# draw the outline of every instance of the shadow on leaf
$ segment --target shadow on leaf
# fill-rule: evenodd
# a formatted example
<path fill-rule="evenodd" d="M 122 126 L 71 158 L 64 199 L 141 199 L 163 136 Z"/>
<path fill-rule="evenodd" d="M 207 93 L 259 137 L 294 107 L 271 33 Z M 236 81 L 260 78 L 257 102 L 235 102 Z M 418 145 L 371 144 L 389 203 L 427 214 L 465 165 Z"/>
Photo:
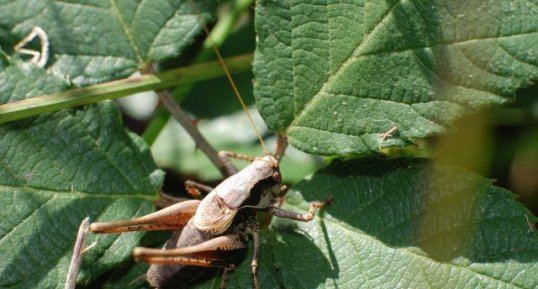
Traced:
<path fill-rule="evenodd" d="M 523 206 L 516 202 L 510 192 L 493 186 L 489 180 L 469 172 L 454 168 L 438 166 L 427 161 L 399 159 L 387 160 L 337 161 L 296 186 L 288 195 L 288 208 L 294 210 L 307 208 L 309 202 L 332 196 L 333 201 L 315 222 L 307 223 L 291 223 L 278 220 L 272 224 L 279 236 L 277 253 L 282 263 L 292 263 L 289 276 L 283 276 L 285 284 L 291 284 L 289 288 L 314 287 L 324 284 L 348 288 L 347 284 L 386 285 L 403 286 L 394 277 L 410 288 L 436 280 L 442 284 L 454 286 L 463 286 L 455 276 L 464 276 L 472 284 L 510 284 L 520 286 L 527 284 L 538 284 L 538 280 L 532 272 L 538 261 L 538 236 L 528 223 L 536 219 Z"/>

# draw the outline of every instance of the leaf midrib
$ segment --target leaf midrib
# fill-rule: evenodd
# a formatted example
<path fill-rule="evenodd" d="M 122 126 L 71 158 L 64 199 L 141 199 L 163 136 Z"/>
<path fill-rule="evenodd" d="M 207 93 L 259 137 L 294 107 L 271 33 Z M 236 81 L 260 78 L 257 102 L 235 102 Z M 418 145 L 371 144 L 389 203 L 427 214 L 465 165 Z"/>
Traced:
<path fill-rule="evenodd" d="M 52 190 L 43 188 L 28 186 L 21 186 L 19 187 L 0 184 L 0 193 L 7 193 L 18 192 L 35 194 L 39 196 L 51 196 L 51 198 L 103 198 L 116 200 L 121 199 L 136 199 L 154 202 L 157 197 L 153 194 L 144 193 L 140 192 L 130 193 L 112 193 L 88 192 L 73 190 L 66 191 L 58 190 Z"/>
<path fill-rule="evenodd" d="M 308 102 L 306 102 L 299 114 L 295 117 L 288 127 L 294 126 L 303 116 L 306 111 L 308 111 L 308 107 L 312 106 L 320 97 L 319 96 L 330 87 L 335 80 L 339 78 L 340 74 L 342 74 L 346 67 L 357 59 L 353 56 L 358 54 L 369 42 L 370 37 L 375 34 L 376 31 L 382 27 L 382 23 L 389 17 L 394 9 L 404 0 L 399 0 L 393 4 L 393 5 L 382 17 L 375 25 L 373 29 L 363 37 L 361 41 L 348 57 L 342 63 L 320 88 L 320 90 L 313 95 Z M 293 114 L 295 115 L 295 111 Z"/>
<path fill-rule="evenodd" d="M 136 56 L 137 60 L 139 64 L 143 63 L 143 59 L 140 52 L 130 28 L 129 28 L 122 15 L 117 5 L 116 0 L 110 0 L 111 5 L 113 12 L 116 16 L 123 30 L 127 37 L 129 42 L 131 45 Z M 137 6 L 137 11 L 140 4 L 140 2 Z"/>

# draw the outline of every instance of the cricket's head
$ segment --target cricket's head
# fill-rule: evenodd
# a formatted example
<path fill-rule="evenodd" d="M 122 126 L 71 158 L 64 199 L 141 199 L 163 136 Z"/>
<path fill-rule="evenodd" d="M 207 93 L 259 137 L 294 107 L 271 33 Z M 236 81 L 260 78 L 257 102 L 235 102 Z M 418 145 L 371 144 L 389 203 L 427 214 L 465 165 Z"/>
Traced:
<path fill-rule="evenodd" d="M 260 209 L 265 209 L 269 207 L 280 194 L 281 186 L 281 176 L 277 159 L 268 153 L 267 155 L 255 159 L 251 165 L 256 168 L 257 176 L 256 181 L 250 189 L 249 197 L 244 200 L 241 207 L 250 207 Z"/>
<path fill-rule="evenodd" d="M 229 208 L 238 209 L 245 207 L 249 207 L 261 209 L 267 208 L 280 193 L 281 183 L 281 177 L 279 169 L 278 162 L 274 156 L 268 154 L 257 158 L 249 165 L 241 171 L 225 180 L 215 188 L 216 193 L 224 202 Z"/>

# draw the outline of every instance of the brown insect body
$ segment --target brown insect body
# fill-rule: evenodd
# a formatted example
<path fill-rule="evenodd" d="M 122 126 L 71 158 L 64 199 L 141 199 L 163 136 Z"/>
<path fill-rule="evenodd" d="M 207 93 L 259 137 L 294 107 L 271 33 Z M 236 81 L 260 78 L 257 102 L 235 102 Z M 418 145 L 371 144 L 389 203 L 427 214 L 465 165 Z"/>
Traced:
<path fill-rule="evenodd" d="M 231 265 L 237 265 L 244 257 L 248 240 L 247 232 L 250 224 L 255 224 L 255 211 L 249 208 L 263 209 L 269 207 L 273 199 L 278 196 L 281 187 L 279 169 L 276 161 L 271 155 L 257 159 L 243 170 L 226 179 L 201 201 L 193 218 L 190 219 L 182 230 L 176 232 L 164 245 L 163 250 L 190 247 L 210 240 L 218 236 L 231 235 L 237 236 L 238 243 L 235 250 L 199 252 L 204 255 L 204 259 L 194 258 L 188 260 L 190 256 L 185 256 L 184 262 L 199 266 L 216 267 L 227 267 Z M 206 272 L 199 267 L 157 264 L 152 264 L 146 274 L 146 279 L 151 286 L 157 288 L 180 288 L 191 283 Z M 140 252 L 135 250 L 134 255 L 137 256 Z"/>
<path fill-rule="evenodd" d="M 187 284 L 201 274 L 199 270 L 193 270 L 190 266 L 217 268 L 225 268 L 221 289 L 225 286 L 227 272 L 235 268 L 245 251 L 248 240 L 248 233 L 252 234 L 254 242 L 254 251 L 252 264 L 254 288 L 258 286 L 256 274 L 259 245 L 259 234 L 256 219 L 256 210 L 268 211 L 277 216 L 299 220 L 308 221 L 313 218 L 313 206 L 307 216 L 283 210 L 272 206 L 282 189 L 279 167 L 276 158 L 270 155 L 257 158 L 249 158 L 253 162 L 242 170 L 227 178 L 209 193 L 202 201 L 192 200 L 178 203 L 153 213 L 131 220 L 114 222 L 94 223 L 89 227 L 93 233 L 115 233 L 142 230 L 178 230 L 162 249 L 136 248 L 133 252 L 135 259 L 152 264 L 146 275 L 147 282 L 154 288 L 177 288 Z M 224 153 L 223 158 L 227 155 L 245 159 L 245 156 L 238 156 L 232 153 Z"/>

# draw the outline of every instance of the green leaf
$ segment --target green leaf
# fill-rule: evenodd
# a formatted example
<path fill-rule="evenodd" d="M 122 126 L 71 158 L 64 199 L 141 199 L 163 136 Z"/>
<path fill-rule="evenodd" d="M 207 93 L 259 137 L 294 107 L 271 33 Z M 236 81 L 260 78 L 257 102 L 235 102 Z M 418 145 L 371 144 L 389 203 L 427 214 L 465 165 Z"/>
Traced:
<path fill-rule="evenodd" d="M 33 65 L 27 65 L 23 63 L 18 63 L 21 65 L 10 65 L 3 67 L 0 66 L 0 104 L 3 104 L 18 101 L 30 98 L 29 96 L 50 94 L 51 93 L 68 89 L 72 84 L 67 80 L 51 74 Z"/>
<path fill-rule="evenodd" d="M 367 1 L 306 3 L 298 1 L 259 1 L 256 9 L 258 42 L 254 65 L 256 79 L 255 90 L 258 108 L 271 129 L 288 134 L 291 144 L 306 152 L 324 155 L 370 154 L 384 147 L 405 145 L 414 139 L 445 132 L 451 121 L 476 108 L 509 101 L 517 88 L 526 86 L 538 77 L 538 8 L 535 2 L 527 0 L 473 1 L 444 0 L 426 3 L 422 1 Z M 394 127 L 398 129 L 391 137 L 385 138 L 380 136 Z"/>
<path fill-rule="evenodd" d="M 314 221 L 306 223 L 274 218 L 271 228 L 263 232 L 260 273 L 261 288 L 519 288 L 538 288 L 538 235 L 532 225 L 537 220 L 522 205 L 514 201 L 514 197 L 510 192 L 492 185 L 490 180 L 462 170 L 415 160 L 377 160 L 336 162 L 295 186 L 288 194 L 285 208 L 296 211 L 307 211 L 309 202 L 333 197 L 332 203 L 318 213 Z M 231 276 L 228 288 L 251 288 L 249 256 Z M 217 288 L 218 282 L 209 281 L 196 288 Z"/>
<path fill-rule="evenodd" d="M 215 1 L 196 1 L 197 8 L 192 7 L 194 2 L 157 0 L 153 1 L 81 1 L 37 1 L 20 0 L 0 2 L 0 26 L 11 33 L 12 38 L 8 41 L 14 44 L 29 33 L 34 26 L 40 26 L 47 34 L 50 42 L 51 58 L 48 63 L 52 71 L 60 75 L 68 75 L 73 82 L 79 85 L 86 85 L 128 76 L 140 67 L 179 54 L 182 49 L 192 42 L 202 29 L 199 19 L 208 20 L 215 7 Z M 200 17 L 195 11 L 200 10 Z"/>
<path fill-rule="evenodd" d="M 84 218 L 111 220 L 131 218 L 152 211 L 151 202 L 162 182 L 162 174 L 154 165 L 148 150 L 137 137 L 127 134 L 121 123 L 118 110 L 112 102 L 105 102 L 80 109 L 73 109 L 0 125 L 0 202 L 2 209 L 0 215 L 0 247 L 2 252 L 0 262 L 0 288 L 63 288 L 78 226 Z M 32 65 L 24 65 L 20 67 L 11 66 L 0 72 L 0 79 L 7 83 L 0 83 L 2 102 L 20 99 L 64 89 L 68 82 Z M 99 243 L 84 256 L 83 271 L 79 280 L 87 283 L 130 257 L 132 248 L 139 241 L 141 233 L 98 237 Z"/>
<path fill-rule="evenodd" d="M 148 269 L 150 265 L 143 263 L 136 263 L 129 265 L 133 265 L 125 268 L 120 268 L 112 274 L 111 278 L 108 278 L 103 288 L 106 289 L 124 288 L 135 289 L 139 289 L 148 288 L 147 283 L 142 279 L 139 278 L 144 275 Z"/>

